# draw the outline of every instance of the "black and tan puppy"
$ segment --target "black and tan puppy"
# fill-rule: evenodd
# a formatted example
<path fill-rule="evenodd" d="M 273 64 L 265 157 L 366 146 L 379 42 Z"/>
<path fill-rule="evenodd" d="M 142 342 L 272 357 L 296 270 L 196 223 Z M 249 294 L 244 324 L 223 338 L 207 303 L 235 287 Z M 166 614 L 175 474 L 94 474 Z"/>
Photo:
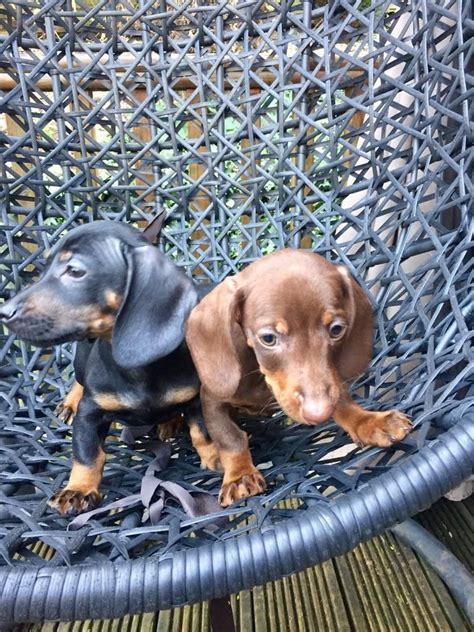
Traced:
<path fill-rule="evenodd" d="M 79 227 L 67 234 L 51 252 L 42 279 L 0 307 L 0 318 L 20 338 L 40 346 L 50 346 L 68 341 L 79 341 L 74 366 L 77 381 L 64 403 L 63 416 L 76 412 L 73 427 L 73 463 L 68 485 L 50 499 L 50 505 L 62 513 L 77 513 L 91 508 L 99 502 L 99 488 L 105 460 L 103 445 L 112 420 L 138 425 L 167 422 L 178 414 L 187 416 L 194 445 L 200 454 L 203 466 L 216 464 L 212 445 L 204 433 L 200 417 L 199 381 L 184 340 L 185 321 L 199 299 L 198 289 L 180 269 L 148 242 L 141 232 L 127 225 L 108 221 L 101 221 Z"/>

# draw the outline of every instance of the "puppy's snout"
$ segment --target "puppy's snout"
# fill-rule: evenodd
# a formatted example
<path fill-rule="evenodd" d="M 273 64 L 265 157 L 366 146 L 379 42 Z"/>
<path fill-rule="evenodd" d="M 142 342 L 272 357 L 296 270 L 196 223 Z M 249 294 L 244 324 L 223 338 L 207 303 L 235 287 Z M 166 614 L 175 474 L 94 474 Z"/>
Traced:
<path fill-rule="evenodd" d="M 319 397 L 309 397 L 300 392 L 298 394 L 298 398 L 300 402 L 301 413 L 304 420 L 308 423 L 321 423 L 327 420 L 332 414 L 334 406 L 328 394 L 317 396 Z"/>
<path fill-rule="evenodd" d="M 17 312 L 18 308 L 17 302 L 14 300 L 10 300 L 1 305 L 0 306 L 0 320 L 7 322 L 13 320 Z"/>

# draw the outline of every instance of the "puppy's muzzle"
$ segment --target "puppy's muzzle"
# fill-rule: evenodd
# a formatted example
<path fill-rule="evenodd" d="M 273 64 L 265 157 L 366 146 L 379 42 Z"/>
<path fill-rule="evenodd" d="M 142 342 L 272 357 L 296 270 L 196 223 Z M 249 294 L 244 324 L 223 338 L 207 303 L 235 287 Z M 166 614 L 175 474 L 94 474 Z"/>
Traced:
<path fill-rule="evenodd" d="M 17 300 L 14 298 L 0 305 L 0 321 L 2 321 L 7 325 L 13 324 L 17 315 L 21 310 L 21 305 L 19 305 Z"/>
<path fill-rule="evenodd" d="M 316 393 L 306 393 L 301 389 L 297 392 L 296 396 L 299 406 L 301 418 L 304 423 L 313 424 L 323 423 L 329 419 L 334 411 L 337 395 L 330 386 Z"/>
<path fill-rule="evenodd" d="M 327 420 L 331 415 L 334 408 L 332 402 L 328 399 L 318 399 L 320 400 L 315 400 L 304 402 L 301 408 L 303 419 L 308 423 L 321 423 Z"/>

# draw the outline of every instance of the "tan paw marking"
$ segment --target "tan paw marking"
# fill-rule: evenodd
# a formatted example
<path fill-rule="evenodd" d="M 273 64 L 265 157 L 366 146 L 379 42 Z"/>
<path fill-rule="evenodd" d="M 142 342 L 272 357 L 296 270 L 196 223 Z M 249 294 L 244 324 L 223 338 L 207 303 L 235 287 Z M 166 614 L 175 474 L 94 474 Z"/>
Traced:
<path fill-rule="evenodd" d="M 100 494 L 96 491 L 92 491 L 86 494 L 84 494 L 78 490 L 65 488 L 54 494 L 52 498 L 48 501 L 48 505 L 63 515 L 76 515 L 95 508 L 100 503 Z"/>
<path fill-rule="evenodd" d="M 214 443 L 210 443 L 204 444 L 196 448 L 200 458 L 200 463 L 201 469 L 205 469 L 218 471 L 222 471 L 222 466 L 220 460 L 219 453 Z"/>
<path fill-rule="evenodd" d="M 222 506 L 228 506 L 238 500 L 251 496 L 257 495 L 264 492 L 266 488 L 266 483 L 264 478 L 258 470 L 255 467 L 254 470 L 247 473 L 244 473 L 236 479 L 231 481 L 224 481 L 219 494 L 219 501 Z"/>
<path fill-rule="evenodd" d="M 408 418 L 404 414 L 397 410 L 393 410 L 385 412 L 377 412 L 367 411 L 367 414 L 360 419 L 351 434 L 354 441 L 363 445 L 371 445 L 381 447 L 389 447 L 403 439 L 408 434 L 411 429 L 411 424 Z"/>
<path fill-rule="evenodd" d="M 71 389 L 62 402 L 55 408 L 54 414 L 65 423 L 71 423 L 76 415 L 79 403 L 81 401 L 83 394 L 83 387 L 79 383 L 75 381 Z"/>

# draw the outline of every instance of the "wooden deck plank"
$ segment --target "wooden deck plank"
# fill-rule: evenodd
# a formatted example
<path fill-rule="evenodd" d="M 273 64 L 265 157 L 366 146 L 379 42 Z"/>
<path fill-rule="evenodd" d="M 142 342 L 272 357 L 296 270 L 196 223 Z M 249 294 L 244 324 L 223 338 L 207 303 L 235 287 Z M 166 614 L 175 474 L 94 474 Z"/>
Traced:
<path fill-rule="evenodd" d="M 261 586 L 256 588 L 251 592 L 253 599 L 253 607 L 254 621 L 250 627 L 242 627 L 241 630 L 248 630 L 251 632 L 254 628 L 262 632 L 271 632 L 268 623 L 268 619 L 266 615 L 267 610 L 266 605 L 266 596 L 265 587 Z"/>
<path fill-rule="evenodd" d="M 402 544 L 389 532 L 358 547 L 347 555 L 336 558 L 306 571 L 231 597 L 237 631 L 244 632 L 419 632 L 469 632 L 469 624 L 440 578 L 423 560 L 408 547 Z M 208 604 L 199 604 L 171 610 L 104 621 L 36 624 L 19 628 L 25 632 L 208 632 L 210 628 Z M 419 517 L 419 521 L 437 536 L 467 565 L 472 567 L 474 543 L 474 504 L 473 499 L 459 503 L 442 500 Z"/>
<path fill-rule="evenodd" d="M 335 567 L 338 577 L 339 586 L 338 590 L 344 600 L 345 608 L 349 618 L 349 629 L 352 630 L 358 629 L 363 630 L 369 630 L 370 620 L 370 613 L 368 609 L 364 607 L 363 601 L 359 596 L 359 591 L 356 577 L 349 556 L 347 555 L 335 559 Z"/>
<path fill-rule="evenodd" d="M 238 603 L 238 608 L 236 609 L 233 604 L 233 610 L 237 615 L 236 622 L 239 626 L 239 629 L 246 630 L 253 632 L 253 614 L 252 591 L 243 591 L 236 596 L 236 603 Z"/>

